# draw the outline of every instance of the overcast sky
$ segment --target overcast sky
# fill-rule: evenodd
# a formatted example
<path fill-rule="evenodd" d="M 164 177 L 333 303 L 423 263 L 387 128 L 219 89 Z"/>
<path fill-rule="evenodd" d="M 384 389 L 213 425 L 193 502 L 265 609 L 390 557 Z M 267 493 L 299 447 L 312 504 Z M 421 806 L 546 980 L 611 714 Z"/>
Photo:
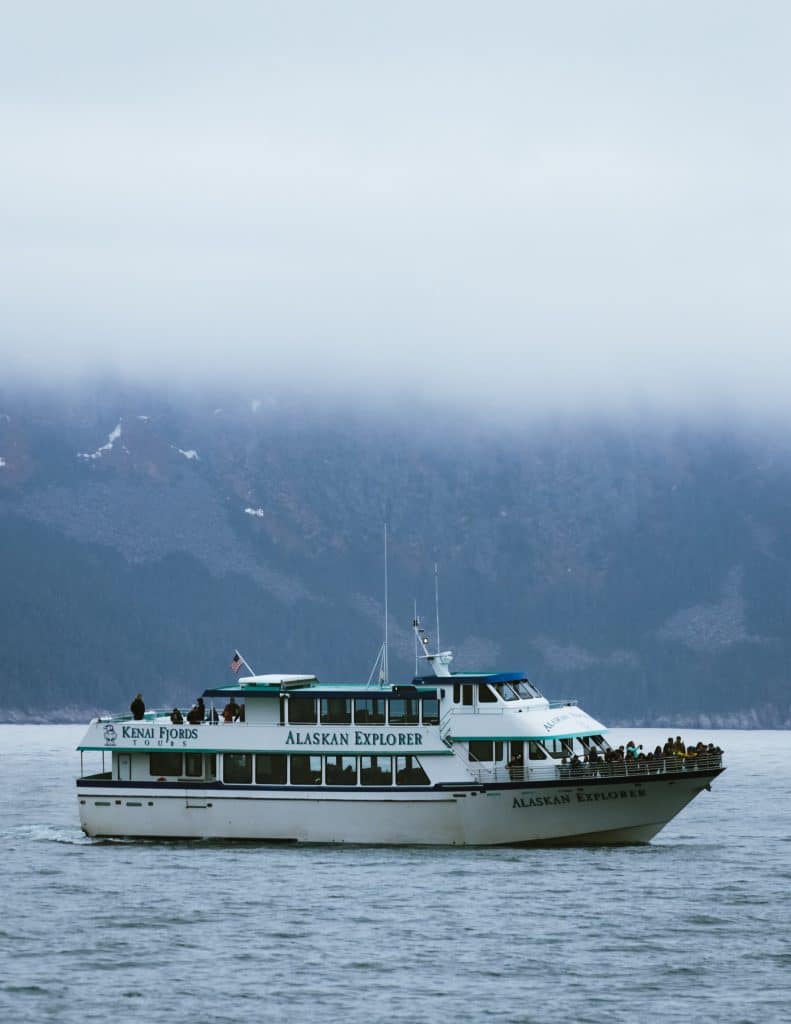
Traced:
<path fill-rule="evenodd" d="M 303 381 L 307 387 L 443 393 L 511 409 L 785 410 L 790 379 L 791 4 L 740 0 L 533 2 L 235 2 L 27 3 L 5 8 L 0 45 L 0 375 L 13 369 L 70 378 L 105 370 L 182 380 Z"/>

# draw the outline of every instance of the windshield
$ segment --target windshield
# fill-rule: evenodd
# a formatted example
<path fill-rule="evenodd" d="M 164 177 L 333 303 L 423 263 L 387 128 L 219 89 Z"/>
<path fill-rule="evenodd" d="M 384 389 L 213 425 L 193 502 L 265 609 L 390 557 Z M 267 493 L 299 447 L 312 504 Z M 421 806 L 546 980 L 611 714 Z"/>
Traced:
<path fill-rule="evenodd" d="M 535 685 L 525 678 L 517 683 L 511 684 L 521 699 L 530 699 L 543 696 Z"/>
<path fill-rule="evenodd" d="M 490 688 L 494 690 L 506 701 L 511 701 L 519 699 L 519 695 L 511 685 L 507 683 L 496 683 L 490 684 Z"/>

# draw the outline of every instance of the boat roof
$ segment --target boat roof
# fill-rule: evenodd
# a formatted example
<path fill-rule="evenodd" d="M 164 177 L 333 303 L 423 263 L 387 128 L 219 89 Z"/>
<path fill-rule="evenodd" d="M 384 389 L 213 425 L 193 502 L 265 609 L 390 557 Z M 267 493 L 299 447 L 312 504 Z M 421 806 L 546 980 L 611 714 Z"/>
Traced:
<path fill-rule="evenodd" d="M 215 697 L 270 698 L 292 693 L 298 696 L 324 696 L 337 698 L 378 699 L 392 700 L 413 697 L 436 697 L 439 678 L 432 676 L 407 684 L 387 685 L 383 684 L 371 685 L 348 683 L 320 683 L 315 676 L 274 676 L 263 677 L 245 677 L 228 686 L 208 689 L 203 692 L 203 697 Z M 259 683 L 260 679 L 273 680 Z"/>
<path fill-rule="evenodd" d="M 436 685 L 443 682 L 459 682 L 482 685 L 494 683 L 507 683 L 524 681 L 528 678 L 525 672 L 516 672 L 510 671 L 495 673 L 478 672 L 474 671 L 453 673 L 449 676 L 438 677 L 434 675 L 414 677 L 413 683 L 417 685 L 424 685 L 431 681 Z"/>
<path fill-rule="evenodd" d="M 211 688 L 204 691 L 203 697 L 272 697 L 296 691 L 307 692 L 319 696 L 325 695 L 340 698 L 355 698 L 400 699 L 410 696 L 435 697 L 439 686 L 455 682 L 461 682 L 480 686 L 495 683 L 513 683 L 527 679 L 526 673 L 511 671 L 492 673 L 474 671 L 455 673 L 449 676 L 423 675 L 414 677 L 409 684 L 392 684 L 321 683 L 315 675 L 301 674 L 270 674 L 241 677 L 234 683 L 227 686 Z"/>

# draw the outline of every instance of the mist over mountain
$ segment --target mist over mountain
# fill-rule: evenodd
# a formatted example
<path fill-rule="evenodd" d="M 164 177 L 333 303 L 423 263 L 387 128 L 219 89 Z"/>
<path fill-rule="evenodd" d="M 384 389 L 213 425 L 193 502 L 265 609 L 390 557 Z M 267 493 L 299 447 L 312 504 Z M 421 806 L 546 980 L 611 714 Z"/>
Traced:
<path fill-rule="evenodd" d="M 456 670 L 525 670 L 549 697 L 578 697 L 592 713 L 614 723 L 791 726 L 790 676 L 791 450 L 785 439 L 734 428 L 595 421 L 514 422 L 509 430 L 475 421 L 464 404 L 438 407 L 405 404 L 399 413 L 346 403 L 323 408 L 296 392 L 235 389 L 176 397 L 164 388 L 107 384 L 60 394 L 33 388 L 0 394 L 0 719 L 79 717 L 91 710 L 124 708 L 139 689 L 150 706 L 190 702 L 206 687 L 227 681 L 229 655 L 237 646 L 257 671 L 314 672 L 326 680 L 366 681 L 383 635 L 383 522 L 389 523 L 391 677 L 408 681 L 414 672 L 413 601 L 434 637 L 433 564 L 439 564 L 441 645 L 454 648 Z"/>

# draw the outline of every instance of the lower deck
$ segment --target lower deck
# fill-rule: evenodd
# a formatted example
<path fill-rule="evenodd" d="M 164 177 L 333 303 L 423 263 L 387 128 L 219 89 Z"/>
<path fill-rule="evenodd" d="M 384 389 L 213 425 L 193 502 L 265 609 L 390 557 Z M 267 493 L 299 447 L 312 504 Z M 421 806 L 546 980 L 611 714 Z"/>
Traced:
<path fill-rule="evenodd" d="M 88 835 L 100 837 L 236 839 L 317 843 L 448 845 L 517 845 L 535 843 L 588 843 L 647 842 L 720 773 L 719 769 L 636 779 L 630 776 L 578 780 L 572 784 L 561 781 L 470 783 L 438 783 L 426 786 L 337 787 L 250 785 L 210 781 L 187 783 L 181 780 L 132 782 L 110 779 L 106 773 L 78 780 L 81 825 Z"/>

